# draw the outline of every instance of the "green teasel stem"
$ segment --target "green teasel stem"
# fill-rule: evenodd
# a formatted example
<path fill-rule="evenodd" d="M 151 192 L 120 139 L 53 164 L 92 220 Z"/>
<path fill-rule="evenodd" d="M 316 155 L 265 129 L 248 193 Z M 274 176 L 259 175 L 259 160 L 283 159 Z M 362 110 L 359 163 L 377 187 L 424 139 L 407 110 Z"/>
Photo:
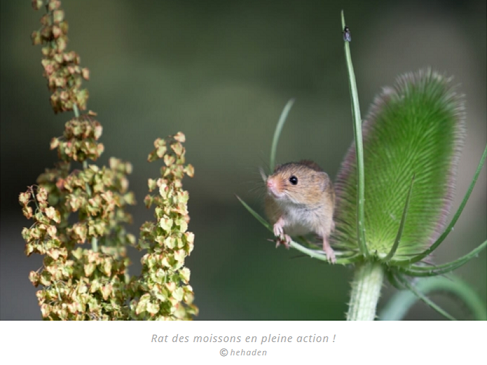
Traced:
<path fill-rule="evenodd" d="M 305 247 L 294 241 L 290 241 L 290 246 L 295 249 L 312 258 L 327 262 L 329 261 L 323 251 L 319 250 L 313 250 Z M 336 252 L 337 257 L 336 264 L 340 264 L 344 265 L 353 263 L 359 260 L 361 258 L 356 255 L 352 255 L 345 257 L 341 257 L 342 252 Z"/>
<path fill-rule="evenodd" d="M 365 189 L 364 166 L 362 130 L 362 124 L 359 101 L 356 82 L 351 56 L 349 40 L 344 40 L 344 44 L 347 67 L 349 78 L 349 83 L 352 106 L 352 115 L 354 120 L 353 127 L 354 131 L 355 147 L 357 166 L 358 180 L 357 193 L 357 235 L 360 251 L 364 257 L 368 257 L 369 255 L 366 245 L 365 231 L 364 194 Z M 342 26 L 342 30 L 344 30 L 346 26 L 343 9 L 341 13 Z"/>
<path fill-rule="evenodd" d="M 351 298 L 347 315 L 347 320 L 352 321 L 370 321 L 375 320 L 377 303 L 379 299 L 384 277 L 384 267 L 379 262 L 371 261 L 364 261 L 364 262 L 357 264 L 352 284 Z"/>

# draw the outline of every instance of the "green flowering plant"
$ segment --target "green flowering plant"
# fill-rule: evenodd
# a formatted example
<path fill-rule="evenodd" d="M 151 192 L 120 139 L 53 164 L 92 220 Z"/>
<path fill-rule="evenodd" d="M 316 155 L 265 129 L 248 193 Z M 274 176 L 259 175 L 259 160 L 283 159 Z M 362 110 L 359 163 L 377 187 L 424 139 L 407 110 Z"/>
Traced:
<path fill-rule="evenodd" d="M 22 235 L 26 243 L 25 255 L 36 253 L 44 255 L 41 269 L 29 273 L 29 278 L 35 287 L 41 286 L 37 296 L 43 319 L 58 320 L 190 319 L 197 314 L 197 307 L 193 304 L 194 294 L 189 284 L 190 270 L 184 267 L 185 258 L 193 249 L 194 234 L 187 232 L 189 217 L 187 209 L 188 193 L 183 190 L 181 180 L 184 174 L 193 176 L 194 168 L 185 164 L 184 136 L 181 132 L 164 140 L 156 139 L 156 150 L 148 156 L 149 162 L 161 158 L 166 165 L 161 169 L 162 176 L 158 181 L 149 180 L 150 191 L 159 186 L 159 196 L 147 196 L 146 203 L 148 208 L 155 203 L 159 227 L 147 222 L 141 228 L 141 239 L 137 244 L 135 236 L 126 231 L 125 225 L 132 222 L 132 217 L 126 210 L 127 206 L 136 204 L 134 194 L 128 190 L 129 182 L 127 177 L 132 171 L 132 165 L 113 157 L 109 159 L 109 166 L 99 166 L 94 163 L 104 151 L 104 146 L 98 141 L 102 134 L 102 125 L 95 119 L 96 112 L 79 113 L 87 108 L 88 91 L 81 88 L 83 80 L 89 80 L 89 69 L 80 67 L 80 56 L 73 51 L 66 51 L 68 26 L 59 0 L 48 0 L 45 5 L 46 13 L 41 19 L 41 29 L 32 33 L 33 44 L 42 44 L 44 75 L 51 93 L 50 102 L 55 113 L 74 111 L 74 116 L 65 125 L 63 136 L 51 139 L 50 147 L 57 150 L 59 161 L 54 168 L 46 170 L 28 190 L 20 194 L 19 199 L 25 218 L 34 220 L 30 228 L 23 228 Z M 130 277 L 127 269 L 130 263 L 126 250 L 129 245 L 149 251 L 142 260 L 143 270 L 140 277 Z M 44 5 L 42 0 L 32 1 L 34 9 L 38 10 Z M 89 241 L 91 248 L 81 247 Z"/>
<path fill-rule="evenodd" d="M 375 100 L 368 115 L 362 123 L 355 79 L 350 52 L 351 35 L 342 12 L 342 25 L 352 104 L 352 111 L 355 140 L 344 159 L 336 181 L 337 206 L 334 216 L 336 227 L 331 243 L 336 250 L 337 264 L 353 264 L 355 269 L 347 320 L 374 320 L 384 276 L 396 287 L 407 290 L 449 319 L 455 319 L 428 298 L 408 277 L 429 277 L 447 274 L 468 262 L 487 246 L 487 240 L 467 254 L 449 263 L 434 265 L 429 257 L 440 245 L 452 230 L 469 198 L 487 156 L 487 146 L 484 151 L 472 181 L 459 208 L 446 228 L 447 217 L 451 206 L 455 180 L 455 172 L 465 133 L 464 99 L 455 92 L 451 79 L 430 70 L 407 74 L 399 78 L 395 86 L 386 88 Z M 278 140 L 293 101 L 292 99 L 284 109 L 276 128 L 271 150 L 270 169 L 273 170 Z M 326 256 L 323 251 L 314 249 L 304 240 L 299 237 L 289 245 L 313 258 L 326 261 Z M 249 206 L 241 201 L 250 213 L 272 232 L 272 226 Z M 461 299 L 478 303 L 471 295 L 462 295 Z"/>

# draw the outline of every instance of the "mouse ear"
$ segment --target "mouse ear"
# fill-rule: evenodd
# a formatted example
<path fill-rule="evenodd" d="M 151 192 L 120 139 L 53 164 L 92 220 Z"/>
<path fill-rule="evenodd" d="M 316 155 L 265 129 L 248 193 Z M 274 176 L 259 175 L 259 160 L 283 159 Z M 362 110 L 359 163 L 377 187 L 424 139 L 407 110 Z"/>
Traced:
<path fill-rule="evenodd" d="M 314 170 L 320 172 L 324 170 L 316 163 L 310 160 L 300 160 L 299 163 L 308 167 Z"/>
<path fill-rule="evenodd" d="M 322 186 L 321 187 L 323 192 L 329 186 L 330 182 L 330 180 L 328 174 L 326 172 L 320 171 L 319 174 L 322 181 L 321 182 Z"/>

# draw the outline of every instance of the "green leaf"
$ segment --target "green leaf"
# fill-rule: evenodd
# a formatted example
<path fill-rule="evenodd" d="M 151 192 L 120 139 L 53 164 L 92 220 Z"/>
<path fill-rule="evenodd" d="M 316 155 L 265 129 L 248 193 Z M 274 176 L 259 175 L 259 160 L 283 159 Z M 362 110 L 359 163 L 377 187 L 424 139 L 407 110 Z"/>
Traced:
<path fill-rule="evenodd" d="M 420 266 L 414 265 L 408 268 L 400 268 L 398 269 L 410 276 L 422 277 L 431 276 L 435 276 L 451 272 L 451 271 L 455 270 L 466 263 L 479 254 L 479 252 L 487 246 L 487 241 L 484 241 L 483 243 L 469 253 L 451 262 L 439 265 L 433 266 Z"/>
<path fill-rule="evenodd" d="M 392 269 L 390 269 L 386 271 L 386 275 L 389 282 L 392 285 L 397 289 L 401 290 L 404 288 L 402 284 L 398 281 L 394 273 L 396 271 Z"/>
<path fill-rule="evenodd" d="M 402 232 L 400 245 L 395 253 L 393 262 L 408 259 L 420 253 L 439 236 L 451 204 L 455 170 L 464 136 L 464 121 L 463 102 L 452 89 L 451 80 L 428 70 L 400 77 L 393 88 L 385 88 L 381 95 L 377 97 L 363 125 L 364 137 L 365 195 L 365 227 L 368 251 L 380 257 L 387 256 L 393 247 L 401 221 L 404 205 L 410 186 L 410 177 L 415 175 L 414 192 L 410 199 L 407 220 Z M 336 232 L 335 237 L 342 249 L 357 250 L 357 221 L 356 216 L 358 187 L 355 145 L 351 146 L 344 160 L 336 182 L 337 198 Z"/>
<path fill-rule="evenodd" d="M 273 232 L 273 229 L 271 225 L 263 218 L 256 212 L 247 204 L 238 196 L 236 195 L 237 198 L 248 211 L 265 227 L 270 231 Z"/>
<path fill-rule="evenodd" d="M 291 108 L 293 106 L 295 99 L 290 99 L 285 106 L 281 114 L 277 125 L 275 130 L 271 149 L 270 160 L 270 172 L 273 173 L 275 166 L 275 162 L 277 147 L 279 140 L 280 135 L 286 121 Z"/>
<path fill-rule="evenodd" d="M 414 182 L 414 180 L 415 176 L 413 174 L 413 177 L 411 181 L 410 189 L 409 189 L 404 209 L 399 228 L 394 244 L 389 253 L 384 259 L 384 261 L 389 261 L 394 255 L 399 245 L 404 227 L 406 219 L 410 201 L 411 194 Z"/>

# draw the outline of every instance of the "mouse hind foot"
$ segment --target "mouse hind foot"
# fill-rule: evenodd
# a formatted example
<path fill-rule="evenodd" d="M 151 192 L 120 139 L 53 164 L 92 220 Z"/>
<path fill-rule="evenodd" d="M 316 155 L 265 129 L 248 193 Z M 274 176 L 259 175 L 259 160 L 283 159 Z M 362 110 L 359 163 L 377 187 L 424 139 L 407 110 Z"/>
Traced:
<path fill-rule="evenodd" d="M 327 260 L 333 264 L 337 263 L 336 262 L 336 259 L 334 251 L 331 247 L 329 243 L 328 238 L 323 238 L 323 250 L 325 253 L 327 257 Z"/>

